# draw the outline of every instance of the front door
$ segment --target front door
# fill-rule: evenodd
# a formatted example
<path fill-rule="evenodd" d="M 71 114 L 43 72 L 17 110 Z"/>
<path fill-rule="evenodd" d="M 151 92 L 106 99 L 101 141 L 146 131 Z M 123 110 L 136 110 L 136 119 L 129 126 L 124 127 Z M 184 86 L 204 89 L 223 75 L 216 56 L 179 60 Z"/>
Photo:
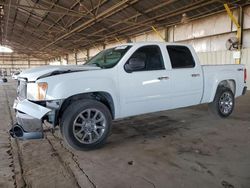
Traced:
<path fill-rule="evenodd" d="M 170 81 L 168 77 L 167 72 L 165 68 L 160 47 L 157 45 L 149 45 L 138 48 L 130 58 L 139 57 L 145 61 L 145 66 L 139 70 L 129 73 L 125 70 L 119 75 L 120 83 L 124 83 L 120 87 L 121 104 L 122 108 L 121 111 L 122 117 L 136 115 L 153 112 L 157 111 L 164 110 L 171 108 L 171 101 L 169 98 L 169 91 L 171 88 Z"/>

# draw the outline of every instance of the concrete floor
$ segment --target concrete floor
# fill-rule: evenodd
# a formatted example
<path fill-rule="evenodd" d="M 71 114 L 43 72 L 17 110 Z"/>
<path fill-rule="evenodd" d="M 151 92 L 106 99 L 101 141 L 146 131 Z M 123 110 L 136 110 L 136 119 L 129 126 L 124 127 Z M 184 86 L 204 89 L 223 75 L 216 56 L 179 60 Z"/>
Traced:
<path fill-rule="evenodd" d="M 15 120 L 13 111 L 11 107 L 16 94 L 15 89 L 15 83 L 13 81 L 0 85 L 0 187 L 84 187 L 118 188 L 129 187 L 148 188 L 152 187 L 163 188 L 167 187 L 172 188 L 193 188 L 197 187 L 214 188 L 250 188 L 250 91 L 244 96 L 237 99 L 234 113 L 227 119 L 218 119 L 208 113 L 207 105 L 203 105 L 141 116 L 114 122 L 113 131 L 105 147 L 98 150 L 85 152 L 77 151 L 68 148 L 62 141 L 58 130 L 53 134 L 48 131 L 45 138 L 41 140 L 25 141 L 17 141 L 8 136 L 7 131 L 11 122 Z"/>

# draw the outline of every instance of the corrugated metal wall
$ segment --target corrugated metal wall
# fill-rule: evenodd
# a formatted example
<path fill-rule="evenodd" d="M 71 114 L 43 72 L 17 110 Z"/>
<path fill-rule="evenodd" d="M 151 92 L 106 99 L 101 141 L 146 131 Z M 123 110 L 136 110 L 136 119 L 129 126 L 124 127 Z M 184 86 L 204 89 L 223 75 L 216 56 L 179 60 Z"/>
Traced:
<path fill-rule="evenodd" d="M 197 53 L 199 57 L 201 65 L 202 64 L 234 64 L 235 62 L 233 58 L 233 52 L 229 51 L 214 51 L 212 52 L 199 52 Z"/>
<path fill-rule="evenodd" d="M 199 52 L 197 53 L 201 64 L 234 64 L 235 62 L 235 60 L 233 58 L 233 52 L 224 50 L 224 51 L 205 52 Z M 246 48 L 242 50 L 241 58 L 242 56 L 241 63 L 242 64 L 243 64 L 246 66 L 248 75 L 247 84 L 249 90 L 250 88 L 250 48 Z"/>

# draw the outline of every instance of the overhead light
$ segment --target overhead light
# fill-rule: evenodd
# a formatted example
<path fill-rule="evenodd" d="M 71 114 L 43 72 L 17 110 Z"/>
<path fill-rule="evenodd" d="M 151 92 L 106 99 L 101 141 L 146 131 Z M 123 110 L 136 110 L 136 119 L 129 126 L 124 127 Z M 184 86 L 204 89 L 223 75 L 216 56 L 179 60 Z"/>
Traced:
<path fill-rule="evenodd" d="M 14 51 L 10 48 L 5 46 L 0 45 L 0 53 L 11 53 Z"/>

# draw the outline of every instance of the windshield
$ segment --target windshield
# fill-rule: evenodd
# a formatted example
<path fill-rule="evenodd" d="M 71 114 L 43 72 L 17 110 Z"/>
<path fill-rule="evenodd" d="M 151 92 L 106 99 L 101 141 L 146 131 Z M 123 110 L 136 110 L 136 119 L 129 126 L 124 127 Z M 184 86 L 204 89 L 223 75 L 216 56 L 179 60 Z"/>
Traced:
<path fill-rule="evenodd" d="M 104 50 L 100 52 L 89 60 L 85 65 L 94 65 L 105 69 L 107 68 L 111 68 L 115 66 L 125 54 L 130 48 L 132 46 L 120 46 L 118 47 L 112 48 L 105 50 Z"/>

